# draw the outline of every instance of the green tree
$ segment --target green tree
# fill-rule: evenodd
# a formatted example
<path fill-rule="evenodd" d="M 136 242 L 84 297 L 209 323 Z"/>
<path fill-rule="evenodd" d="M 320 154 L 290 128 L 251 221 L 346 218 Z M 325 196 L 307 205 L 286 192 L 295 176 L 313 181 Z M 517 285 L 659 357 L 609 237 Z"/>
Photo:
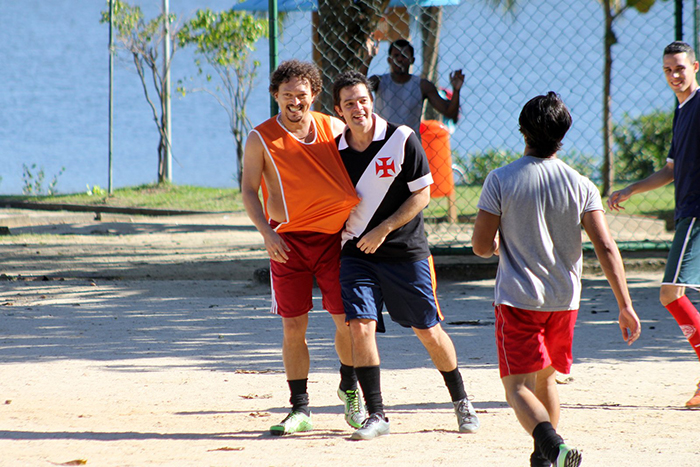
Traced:
<path fill-rule="evenodd" d="M 231 132 L 236 146 L 237 166 L 237 181 L 240 187 L 242 172 L 242 166 L 245 137 L 252 126 L 246 111 L 246 107 L 260 63 L 251 57 L 257 40 L 268 35 L 268 20 L 258 19 L 244 12 L 234 11 L 224 11 L 216 13 L 206 9 L 197 12 L 196 17 L 185 24 L 179 34 L 178 38 L 182 46 L 195 44 L 197 56 L 202 58 L 212 68 L 220 80 L 220 85 L 212 89 L 206 87 L 190 89 L 193 91 L 203 91 L 212 96 L 227 113 Z M 197 58 L 198 73 L 205 76 L 207 81 L 211 81 L 212 77 L 204 72 L 201 59 Z M 180 85 L 179 89 L 183 94 L 188 90 Z"/>
<path fill-rule="evenodd" d="M 176 19 L 175 14 L 170 14 L 167 19 L 163 13 L 150 21 L 146 21 L 139 6 L 133 6 L 122 0 L 114 0 L 114 22 L 117 32 L 117 47 L 131 56 L 141 81 L 145 97 L 150 107 L 160 136 L 157 150 L 158 154 L 158 183 L 167 182 L 166 151 L 170 146 L 171 137 L 167 129 L 167 113 L 166 104 L 169 91 L 166 81 L 174 55 L 179 44 L 175 39 L 179 32 L 179 27 L 172 27 Z M 164 26 L 166 19 L 171 26 L 169 30 L 170 42 L 170 58 L 165 64 L 165 57 L 161 54 L 166 34 Z M 102 12 L 101 23 L 109 23 L 109 10 Z M 155 91 L 155 98 L 151 97 L 154 92 L 150 90 L 149 83 Z"/>
<path fill-rule="evenodd" d="M 623 122 L 614 126 L 613 131 L 616 148 L 616 167 L 618 175 L 617 180 L 632 181 L 643 179 L 662 167 L 665 163 L 672 137 L 673 111 L 666 111 L 656 110 L 651 113 L 634 118 L 625 115 Z"/>
<path fill-rule="evenodd" d="M 602 171 L 603 189 L 603 196 L 611 195 L 613 183 L 615 179 L 615 170 L 616 166 L 613 149 L 614 137 L 613 132 L 611 84 L 612 80 L 612 46 L 618 42 L 613 28 L 614 22 L 624 14 L 631 7 L 643 14 L 650 10 L 656 0 L 600 0 L 604 11 L 604 72 L 603 95 L 603 125 L 604 147 Z"/>

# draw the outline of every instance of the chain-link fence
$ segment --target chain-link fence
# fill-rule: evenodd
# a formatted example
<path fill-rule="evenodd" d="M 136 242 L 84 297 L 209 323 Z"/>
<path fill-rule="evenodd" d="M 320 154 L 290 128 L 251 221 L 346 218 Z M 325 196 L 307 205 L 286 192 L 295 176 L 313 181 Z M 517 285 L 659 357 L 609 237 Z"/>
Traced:
<path fill-rule="evenodd" d="M 675 97 L 667 87 L 661 68 L 662 49 L 676 37 L 676 18 L 673 2 L 656 0 L 645 13 L 631 7 L 605 15 L 605 1 L 541 0 L 494 6 L 494 1 L 466 0 L 318 0 L 317 10 L 314 2 L 278 0 L 282 18 L 279 45 L 279 61 L 291 58 L 315 61 L 323 71 L 326 90 L 320 100 L 320 109 L 332 114 L 329 85 L 338 73 L 352 67 L 376 76 L 390 73 L 389 46 L 394 39 L 405 38 L 413 45 L 415 62 L 411 72 L 434 83 L 447 100 L 453 92 L 449 74 L 460 68 L 466 77 L 459 98 L 461 105 L 457 122 L 448 121 L 427 102 L 423 111 L 423 144 L 431 162 L 435 183 L 432 201 L 425 213 L 429 238 L 434 249 L 468 247 L 482 183 L 488 172 L 520 156 L 525 147 L 516 122 L 522 106 L 532 97 L 552 90 L 560 94 L 575 119 L 559 157 L 596 182 L 604 194 L 644 177 L 665 164 Z M 607 217 L 618 243 L 631 245 L 647 241 L 658 245 L 670 241 L 673 224 L 673 186 L 669 186 L 628 200 L 625 212 Z M 693 45 L 693 1 L 685 0 L 684 38 Z"/>

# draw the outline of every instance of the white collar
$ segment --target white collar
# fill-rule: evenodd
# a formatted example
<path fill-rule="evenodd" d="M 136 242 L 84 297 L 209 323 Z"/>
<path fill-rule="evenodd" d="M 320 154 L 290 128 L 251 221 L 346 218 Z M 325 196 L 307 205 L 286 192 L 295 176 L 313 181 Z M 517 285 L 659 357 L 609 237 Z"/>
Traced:
<path fill-rule="evenodd" d="M 385 139 L 387 131 L 388 125 L 386 120 L 385 120 L 375 113 L 373 113 L 374 124 L 374 128 L 373 141 L 379 141 Z M 349 146 L 347 142 L 346 135 L 350 128 L 346 125 L 342 132 L 341 137 L 338 144 L 338 149 L 341 150 L 345 149 Z"/>
<path fill-rule="evenodd" d="M 678 106 L 679 109 L 683 107 L 685 105 L 694 97 L 698 94 L 698 89 L 699 91 L 700 87 L 699 85 L 693 92 L 685 101 Z"/>

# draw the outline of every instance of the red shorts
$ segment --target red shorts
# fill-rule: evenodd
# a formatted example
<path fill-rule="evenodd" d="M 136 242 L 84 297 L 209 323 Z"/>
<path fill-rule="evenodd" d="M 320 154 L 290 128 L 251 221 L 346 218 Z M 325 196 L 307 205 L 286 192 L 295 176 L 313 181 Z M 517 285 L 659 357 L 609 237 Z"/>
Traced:
<path fill-rule="evenodd" d="M 525 310 L 505 305 L 497 305 L 495 309 L 496 323 L 496 342 L 498 351 L 500 378 L 511 375 L 533 373 L 551 366 L 560 373 L 569 374 L 573 359 L 572 348 L 574 329 L 578 310 L 547 312 Z"/>
<path fill-rule="evenodd" d="M 287 252 L 289 260 L 285 263 L 271 261 L 272 305 L 271 311 L 284 317 L 297 317 L 309 312 L 312 308 L 312 292 L 314 275 L 321 291 L 323 308 L 334 314 L 344 314 L 339 278 L 340 258 L 340 232 L 336 234 L 329 234 L 314 232 L 286 232 L 279 234 L 291 251 Z"/>

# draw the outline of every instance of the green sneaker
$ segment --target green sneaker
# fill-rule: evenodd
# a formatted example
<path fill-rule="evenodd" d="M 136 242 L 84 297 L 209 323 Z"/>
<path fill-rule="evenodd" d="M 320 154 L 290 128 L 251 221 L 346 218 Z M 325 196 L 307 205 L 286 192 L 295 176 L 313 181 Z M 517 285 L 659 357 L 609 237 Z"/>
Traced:
<path fill-rule="evenodd" d="M 360 389 L 343 391 L 339 388 L 337 393 L 339 398 L 344 404 L 345 421 L 353 428 L 360 428 L 363 422 L 367 416 L 364 404 L 361 403 Z"/>
<path fill-rule="evenodd" d="M 566 444 L 562 444 L 558 447 L 560 451 L 556 463 L 556 467 L 580 467 L 582 460 L 582 455 L 576 448 L 568 446 Z"/>
<path fill-rule="evenodd" d="M 313 426 L 310 415 L 307 415 L 301 412 L 291 411 L 280 424 L 274 425 L 270 428 L 270 431 L 273 436 L 280 436 L 299 432 L 312 431 Z"/>

